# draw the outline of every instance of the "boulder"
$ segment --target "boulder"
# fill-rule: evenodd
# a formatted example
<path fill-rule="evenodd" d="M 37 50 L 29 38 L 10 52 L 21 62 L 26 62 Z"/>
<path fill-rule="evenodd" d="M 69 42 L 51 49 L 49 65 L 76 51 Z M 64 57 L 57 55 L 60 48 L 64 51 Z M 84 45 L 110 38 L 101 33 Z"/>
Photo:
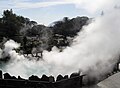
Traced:
<path fill-rule="evenodd" d="M 61 75 L 58 75 L 56 81 L 59 81 L 64 79 L 65 78 Z"/>

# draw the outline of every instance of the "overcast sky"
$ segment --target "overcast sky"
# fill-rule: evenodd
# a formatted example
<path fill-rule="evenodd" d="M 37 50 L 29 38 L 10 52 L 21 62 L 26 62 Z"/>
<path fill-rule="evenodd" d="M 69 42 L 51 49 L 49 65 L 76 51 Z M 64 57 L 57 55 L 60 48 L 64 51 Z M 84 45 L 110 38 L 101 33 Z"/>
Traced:
<path fill-rule="evenodd" d="M 78 16 L 87 16 L 92 17 L 100 15 L 101 12 L 103 11 L 107 11 L 107 10 L 112 8 L 120 2 L 119 0 L 0 0 L 0 15 L 2 15 L 3 10 L 9 9 L 13 9 L 14 13 L 16 13 L 18 15 L 22 15 L 22 16 L 30 18 L 32 20 L 36 21 L 40 24 L 44 24 L 47 25 L 55 21 L 62 19 L 64 17 L 68 17 L 70 18 Z"/>

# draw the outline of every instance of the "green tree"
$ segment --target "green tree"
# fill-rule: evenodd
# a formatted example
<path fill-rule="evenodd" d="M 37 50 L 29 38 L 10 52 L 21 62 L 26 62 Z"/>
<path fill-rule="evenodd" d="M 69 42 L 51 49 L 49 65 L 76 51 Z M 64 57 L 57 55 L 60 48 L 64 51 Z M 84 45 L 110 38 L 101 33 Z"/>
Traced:
<path fill-rule="evenodd" d="M 38 23 L 34 21 L 30 21 L 30 19 L 26 18 L 22 17 L 24 16 L 19 16 L 13 13 L 12 8 L 11 10 L 7 10 L 3 11 L 2 19 L 1 17 L 0 20 L 0 32 L 3 32 L 1 33 L 0 34 L 1 37 L 1 34 L 4 34 L 4 37 L 7 37 L 14 40 L 19 41 L 19 36 L 21 36 L 20 31 L 22 29 L 27 25 L 27 26 L 30 25 L 34 25 Z"/>
<path fill-rule="evenodd" d="M 13 13 L 12 9 L 10 10 L 5 10 L 3 13 L 3 18 L 2 19 L 3 29 L 7 30 L 6 31 L 6 32 L 7 35 L 5 35 L 11 38 L 12 36 L 19 35 L 19 31 L 23 25 L 22 21 L 23 21 L 22 17 L 20 17 Z"/>

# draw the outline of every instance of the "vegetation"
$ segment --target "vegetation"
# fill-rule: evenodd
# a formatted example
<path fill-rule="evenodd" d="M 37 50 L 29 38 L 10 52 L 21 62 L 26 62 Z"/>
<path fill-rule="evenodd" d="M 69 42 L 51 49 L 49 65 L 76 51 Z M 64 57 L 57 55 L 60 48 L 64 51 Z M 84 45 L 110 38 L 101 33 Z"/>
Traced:
<path fill-rule="evenodd" d="M 28 18 L 22 17 L 24 16 L 19 16 L 14 13 L 13 13 L 12 9 L 10 10 L 5 10 L 3 13 L 2 18 L 0 18 L 0 41 L 2 41 L 3 37 L 5 37 L 9 39 L 12 39 L 22 44 L 22 49 L 26 51 L 28 50 L 30 52 L 32 51 L 33 47 L 38 47 L 42 49 L 40 50 L 51 50 L 52 47 L 55 46 L 61 49 L 64 47 L 69 46 L 71 44 L 71 40 L 75 37 L 80 30 L 81 30 L 82 26 L 86 25 L 89 18 L 87 17 L 78 17 L 71 19 L 67 18 L 69 17 L 64 17 L 63 20 L 59 21 L 57 21 L 53 23 L 54 25 L 48 27 L 44 25 L 38 25 L 37 22 L 33 21 L 29 21 L 31 20 Z"/>
<path fill-rule="evenodd" d="M 20 31 L 24 26 L 29 24 L 30 25 L 35 23 L 37 22 L 31 21 L 27 18 L 25 18 L 22 16 L 17 16 L 17 15 L 13 13 L 12 9 L 10 10 L 5 10 L 3 13 L 2 18 L 0 18 L 0 37 L 5 37 L 10 38 L 17 41 L 20 39 L 15 40 L 17 39 L 15 39 L 16 36 L 20 36 L 20 34 L 21 36 Z"/>

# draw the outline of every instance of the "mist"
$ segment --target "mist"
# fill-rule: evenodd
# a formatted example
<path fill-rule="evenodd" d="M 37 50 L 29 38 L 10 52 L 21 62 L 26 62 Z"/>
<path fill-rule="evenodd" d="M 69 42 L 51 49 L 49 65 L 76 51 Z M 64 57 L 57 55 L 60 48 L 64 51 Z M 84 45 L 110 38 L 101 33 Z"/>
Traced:
<path fill-rule="evenodd" d="M 82 74 L 86 74 L 98 77 L 108 72 L 111 72 L 115 63 L 116 63 L 119 58 L 120 50 L 119 46 L 120 44 L 119 40 L 120 40 L 119 36 L 120 32 L 120 25 L 119 27 L 120 19 L 119 12 L 118 8 L 116 11 L 115 8 L 112 12 L 108 13 L 107 13 L 103 16 L 98 17 L 94 19 L 93 19 L 92 23 L 87 26 L 86 25 L 83 29 L 74 40 L 73 45 L 72 43 L 71 47 L 67 47 L 63 52 L 58 53 L 55 51 L 49 52 L 44 52 L 44 59 L 49 63 L 55 63 L 55 67 L 57 68 L 57 71 L 53 71 L 52 73 L 56 74 L 56 72 L 65 74 L 67 72 L 68 75 L 70 72 L 74 72 L 80 70 L 84 73 Z"/>
<path fill-rule="evenodd" d="M 36 61 L 35 58 L 30 57 L 31 59 L 30 61 L 29 58 L 25 57 L 21 54 L 21 55 L 14 50 L 14 48 L 17 48 L 21 45 L 12 40 L 7 41 L 4 45 L 5 45 L 4 49 L 1 49 L 1 57 L 8 55 L 9 55 L 11 59 L 10 60 L 9 62 L 5 63 L 0 67 L 4 72 L 8 72 L 12 75 L 18 76 L 19 75 L 22 77 L 27 78 L 32 75 L 37 75 L 41 77 L 44 74 L 48 75 L 52 75 L 56 76 L 59 74 L 65 75 L 66 74 L 71 74 L 72 72 L 76 72 L 80 71 L 83 73 L 81 74 L 86 74 L 91 77 L 96 77 L 98 78 L 107 73 L 112 71 L 113 69 L 113 67 L 119 58 L 120 50 L 120 24 L 119 26 L 120 20 L 120 10 L 118 9 L 113 9 L 113 10 L 106 13 L 102 16 L 92 19 L 91 24 L 90 22 L 88 26 L 85 26 L 83 27 L 81 32 L 79 32 L 77 37 L 73 40 L 73 42 L 70 47 L 65 48 L 62 52 L 59 52 L 59 48 L 58 50 L 55 46 L 50 52 L 46 51 L 43 51 L 43 60 Z"/>

